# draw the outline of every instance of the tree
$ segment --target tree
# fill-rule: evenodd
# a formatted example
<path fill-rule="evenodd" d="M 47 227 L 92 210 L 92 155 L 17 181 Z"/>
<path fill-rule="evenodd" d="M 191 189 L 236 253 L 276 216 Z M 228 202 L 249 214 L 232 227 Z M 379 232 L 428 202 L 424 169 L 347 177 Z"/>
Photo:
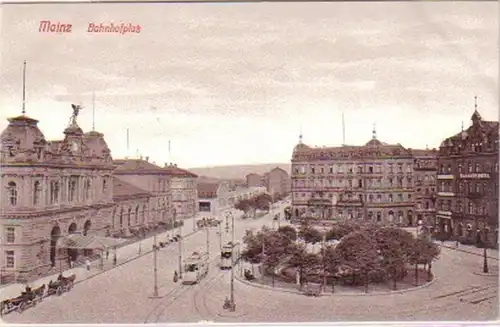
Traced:
<path fill-rule="evenodd" d="M 308 253 L 304 245 L 300 244 L 293 244 L 292 250 L 292 254 L 288 261 L 291 266 L 297 268 L 299 275 L 299 279 L 300 289 L 302 289 L 304 283 L 308 280 L 310 275 L 318 266 L 320 262 L 318 255 L 312 253 Z"/>
<path fill-rule="evenodd" d="M 284 235 L 290 239 L 292 241 L 296 241 L 297 236 L 297 232 L 295 228 L 291 226 L 287 225 L 288 226 L 282 226 L 278 228 L 277 232 Z"/>
<path fill-rule="evenodd" d="M 270 205 L 272 202 L 272 198 L 269 194 L 265 193 L 261 193 L 253 198 L 253 200 L 255 204 L 255 208 L 259 210 L 265 211 L 268 213 L 270 209 Z"/>
<path fill-rule="evenodd" d="M 341 238 L 358 229 L 358 226 L 353 223 L 347 222 L 341 222 L 339 223 L 334 225 L 331 229 L 326 232 L 326 239 L 329 240 L 340 240 Z"/>
<path fill-rule="evenodd" d="M 323 236 L 321 232 L 315 228 L 312 227 L 308 225 L 305 225 L 300 227 L 299 232 L 299 237 L 305 241 L 303 242 L 309 243 L 314 245 L 322 240 Z"/>
<path fill-rule="evenodd" d="M 234 206 L 235 209 L 243 211 L 245 214 L 246 215 L 252 208 L 252 202 L 246 199 L 241 199 L 243 200 L 239 200 Z"/>
<path fill-rule="evenodd" d="M 363 279 L 365 287 L 365 292 L 367 292 L 368 283 L 370 274 L 378 270 L 380 266 L 380 262 L 375 242 L 370 234 L 365 231 L 355 231 L 345 236 L 335 248 L 338 254 L 340 262 L 350 267 L 353 272 L 353 284 L 356 274 L 360 274 Z"/>
<path fill-rule="evenodd" d="M 323 268 L 326 275 L 331 277 L 332 281 L 332 292 L 334 292 L 334 287 L 336 275 L 339 272 L 339 268 L 342 262 L 341 258 L 338 251 L 333 246 L 329 245 L 322 249 L 322 254 Z M 323 286 L 326 288 L 326 285 Z"/>
<path fill-rule="evenodd" d="M 406 265 L 409 261 L 409 259 L 414 247 L 415 238 L 411 233 L 399 228 L 391 227 L 382 227 L 375 231 L 374 236 L 376 243 L 376 248 L 382 259 L 382 264 L 387 275 L 391 277 L 394 283 L 392 288 L 396 289 L 396 281 L 402 278 L 406 273 Z"/>

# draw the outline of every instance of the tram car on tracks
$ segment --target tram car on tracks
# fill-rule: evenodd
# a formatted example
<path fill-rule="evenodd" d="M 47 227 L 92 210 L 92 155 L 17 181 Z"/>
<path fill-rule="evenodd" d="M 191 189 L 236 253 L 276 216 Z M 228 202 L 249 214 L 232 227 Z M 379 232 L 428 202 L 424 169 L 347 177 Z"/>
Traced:
<path fill-rule="evenodd" d="M 240 244 L 237 242 L 233 244 L 232 242 L 228 242 L 222 247 L 221 256 L 220 269 L 222 270 L 231 269 L 232 267 L 232 257 L 233 257 L 235 265 L 237 263 L 240 258 Z"/>
<path fill-rule="evenodd" d="M 188 257 L 184 261 L 183 284 L 195 284 L 197 283 L 208 274 L 208 268 L 209 262 L 207 253 L 202 253 L 194 252 Z"/>

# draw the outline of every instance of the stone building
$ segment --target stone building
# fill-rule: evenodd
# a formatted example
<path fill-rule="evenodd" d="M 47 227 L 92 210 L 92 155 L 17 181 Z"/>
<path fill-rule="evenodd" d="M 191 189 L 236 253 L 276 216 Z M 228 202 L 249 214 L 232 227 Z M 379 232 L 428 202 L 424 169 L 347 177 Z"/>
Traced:
<path fill-rule="evenodd" d="M 415 210 L 417 217 L 417 221 L 422 221 L 423 224 L 427 226 L 433 226 L 434 224 L 436 209 L 436 199 L 437 193 L 436 185 L 437 163 L 437 152 L 436 148 L 431 150 L 413 150 L 414 158 L 415 200 Z"/>
<path fill-rule="evenodd" d="M 126 182 L 116 177 L 113 177 L 113 200 L 115 204 L 111 218 L 111 230 L 110 234 L 115 237 L 128 236 L 151 224 L 151 218 L 148 209 L 150 203 L 153 196 L 152 194 L 144 190 Z"/>
<path fill-rule="evenodd" d="M 246 175 L 246 185 L 249 187 L 254 187 L 263 186 L 263 178 L 261 175 L 253 173 L 250 173 Z"/>
<path fill-rule="evenodd" d="M 286 196 L 290 193 L 291 183 L 289 175 L 286 171 L 278 167 L 276 167 L 267 173 L 266 184 L 267 191 L 274 199 L 277 195 L 282 197 Z"/>
<path fill-rule="evenodd" d="M 68 126 L 64 131 L 64 139 L 55 141 L 47 141 L 37 125 L 38 121 L 24 115 L 9 119 L 9 124 L 0 136 L 0 163 L 2 196 L 0 213 L 2 252 L 0 266 L 2 270 L 3 281 L 20 280 L 44 274 L 57 267 L 66 266 L 67 262 L 58 262 L 57 242 L 60 236 L 76 233 L 87 235 L 105 235 L 110 227 L 110 218 L 114 207 L 113 196 L 113 164 L 109 149 L 102 134 L 95 131 L 84 133 L 76 121 L 79 107 L 74 106 L 74 113 Z"/>
<path fill-rule="evenodd" d="M 292 215 L 297 218 L 308 217 L 319 219 L 349 219 L 353 218 L 380 221 L 386 221 L 402 225 L 413 225 L 417 222 L 414 216 L 414 179 L 413 174 L 414 158 L 411 149 L 406 149 L 400 144 L 387 144 L 378 140 L 374 129 L 372 139 L 363 146 L 311 147 L 302 142 L 302 137 L 294 149 L 291 162 L 292 166 Z"/>
<path fill-rule="evenodd" d="M 170 177 L 170 186 L 172 194 L 172 202 L 175 209 L 176 217 L 178 219 L 184 219 L 193 218 L 198 212 L 198 192 L 197 181 L 198 177 L 196 174 L 180 168 L 175 164 L 165 164 L 164 168 Z"/>
<path fill-rule="evenodd" d="M 142 210 L 145 210 L 145 224 L 149 227 L 154 227 L 160 224 L 173 224 L 174 218 L 174 209 L 172 201 L 171 180 L 171 176 L 167 170 L 149 162 L 148 158 L 144 159 L 122 159 L 112 161 L 116 166 L 114 172 L 114 176 L 120 180 L 125 182 L 145 191 L 150 194 L 148 205 Z M 115 210 L 113 220 L 117 222 L 117 217 L 121 214 L 121 210 Z"/>
<path fill-rule="evenodd" d="M 470 127 L 446 139 L 441 143 L 437 159 L 438 169 L 438 184 L 436 224 L 440 233 L 445 237 L 455 236 L 468 238 L 476 241 L 483 240 L 498 242 L 498 133 L 499 125 L 497 121 L 484 121 L 478 111 L 477 106 L 471 118 L 472 123 Z"/>

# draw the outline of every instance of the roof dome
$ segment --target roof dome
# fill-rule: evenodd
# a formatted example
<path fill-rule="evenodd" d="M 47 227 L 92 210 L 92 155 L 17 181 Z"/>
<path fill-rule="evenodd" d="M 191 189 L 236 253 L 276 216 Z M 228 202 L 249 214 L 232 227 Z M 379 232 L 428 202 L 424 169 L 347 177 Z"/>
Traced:
<path fill-rule="evenodd" d="M 5 130 L 0 135 L 0 140 L 2 148 L 0 152 L 9 151 L 9 154 L 3 158 L 19 159 L 18 155 L 23 154 L 26 159 L 30 158 L 34 155 L 36 159 L 36 152 L 44 149 L 46 142 L 44 135 L 37 126 L 38 120 L 33 119 L 23 115 L 8 119 L 9 124 Z"/>
<path fill-rule="evenodd" d="M 378 140 L 379 139 L 373 138 L 364 145 L 366 146 L 380 146 L 384 144 Z"/>
<path fill-rule="evenodd" d="M 295 152 L 298 151 L 310 149 L 310 147 L 300 142 L 301 143 L 299 143 L 295 146 L 293 151 Z"/>
<path fill-rule="evenodd" d="M 100 133 L 96 131 L 92 131 L 84 134 L 85 143 L 89 150 L 91 156 L 94 156 L 100 158 L 110 158 L 110 154 L 111 152 L 104 138 L 104 134 Z"/>

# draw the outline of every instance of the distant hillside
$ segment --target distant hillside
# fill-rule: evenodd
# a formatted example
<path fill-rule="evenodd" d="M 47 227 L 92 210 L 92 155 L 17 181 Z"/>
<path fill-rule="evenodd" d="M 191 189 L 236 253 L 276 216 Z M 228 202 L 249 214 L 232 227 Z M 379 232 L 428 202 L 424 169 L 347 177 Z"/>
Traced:
<path fill-rule="evenodd" d="M 278 167 L 290 173 L 290 164 L 280 163 L 271 163 L 269 164 L 245 165 L 217 166 L 211 167 L 201 167 L 189 168 L 188 170 L 200 176 L 204 176 L 209 177 L 223 179 L 245 179 L 246 174 L 253 173 L 259 174 L 261 175 L 277 167 Z"/>

